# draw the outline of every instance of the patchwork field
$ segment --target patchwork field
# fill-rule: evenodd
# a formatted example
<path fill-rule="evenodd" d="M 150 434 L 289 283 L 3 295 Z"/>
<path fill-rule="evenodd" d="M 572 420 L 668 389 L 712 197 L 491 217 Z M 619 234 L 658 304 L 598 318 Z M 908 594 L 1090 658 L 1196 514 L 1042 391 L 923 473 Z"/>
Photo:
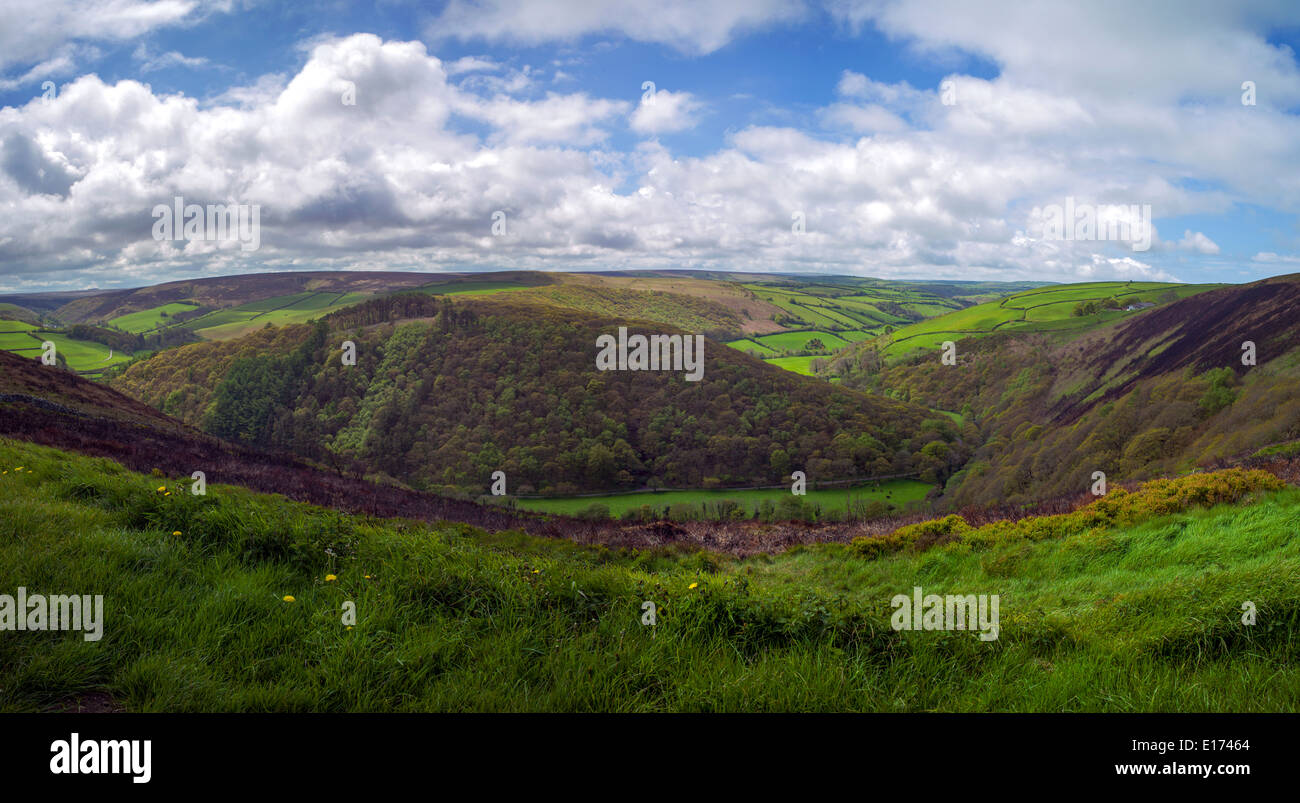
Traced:
<path fill-rule="evenodd" d="M 812 366 L 813 361 L 819 357 L 811 356 L 794 356 L 792 357 L 776 357 L 766 360 L 771 364 L 800 374 L 812 376 L 814 373 Z M 827 359 L 823 357 L 820 359 Z"/>
<path fill-rule="evenodd" d="M 779 312 L 773 319 L 791 331 L 732 341 L 727 344 L 798 373 L 811 374 L 810 360 L 805 357 L 792 357 L 789 352 L 805 351 L 809 339 L 818 338 L 830 353 L 838 352 L 853 343 L 868 339 L 916 320 L 959 310 L 971 303 L 962 298 L 942 296 L 919 287 L 884 286 L 877 280 L 845 278 L 837 282 L 823 281 L 805 283 L 791 279 L 746 282 L 742 286 L 756 298 L 773 305 Z"/>
<path fill-rule="evenodd" d="M 113 319 L 108 322 L 110 325 L 131 333 L 142 333 L 152 331 L 171 322 L 169 317 L 179 313 L 192 311 L 198 308 L 198 305 L 178 302 L 162 305 L 151 309 L 125 315 Z"/>
<path fill-rule="evenodd" d="M 813 330 L 809 331 L 790 332 L 764 336 L 754 339 L 759 343 L 775 351 L 796 351 L 806 349 L 808 342 L 815 339 L 820 340 L 827 350 L 837 350 L 848 345 L 849 341 L 829 332 Z"/>
<path fill-rule="evenodd" d="M 112 350 L 101 343 L 75 339 L 63 334 L 39 330 L 36 326 L 20 321 L 0 320 L 0 350 L 10 351 L 25 357 L 39 359 L 42 355 L 42 343 L 47 340 L 54 343 L 58 354 L 66 361 L 69 368 L 93 377 L 101 370 L 132 360 L 133 354 Z"/>
<path fill-rule="evenodd" d="M 596 504 L 607 507 L 611 516 L 617 518 L 627 511 L 647 505 L 660 510 L 682 503 L 715 503 L 725 500 L 737 502 L 751 517 L 759 504 L 765 501 L 777 503 L 793 497 L 788 487 L 772 489 L 699 491 L 665 491 L 615 495 L 536 499 L 517 499 L 516 504 L 521 509 L 568 515 L 576 514 Z M 866 485 L 847 488 L 811 489 L 802 498 L 807 503 L 819 505 L 823 511 L 844 511 L 852 504 L 879 501 L 901 508 L 908 503 L 923 500 L 932 486 L 915 480 L 896 479 L 873 485 Z"/>
<path fill-rule="evenodd" d="M 16 351 L 33 348 L 40 349 L 41 339 L 33 337 L 27 333 L 34 331 L 37 327 L 31 324 L 19 321 L 0 319 L 0 350 Z"/>
<path fill-rule="evenodd" d="M 305 292 L 275 297 L 213 312 L 179 325 L 209 340 L 226 340 L 240 337 L 269 324 L 276 326 L 305 322 L 365 300 L 369 296 L 356 292 Z"/>
<path fill-rule="evenodd" d="M 882 351 L 887 357 L 897 358 L 922 350 L 938 348 L 944 341 L 1008 330 L 1025 331 L 1065 331 L 1086 329 L 1142 311 L 1122 309 L 1137 304 L 1160 305 L 1223 286 L 1209 284 L 1195 285 L 1149 282 L 1098 282 L 1046 287 L 1025 291 L 902 327 L 888 336 L 888 344 Z M 1083 315 L 1075 315 L 1076 307 L 1091 302 L 1101 304 L 1115 300 L 1121 309 L 1098 309 Z"/>

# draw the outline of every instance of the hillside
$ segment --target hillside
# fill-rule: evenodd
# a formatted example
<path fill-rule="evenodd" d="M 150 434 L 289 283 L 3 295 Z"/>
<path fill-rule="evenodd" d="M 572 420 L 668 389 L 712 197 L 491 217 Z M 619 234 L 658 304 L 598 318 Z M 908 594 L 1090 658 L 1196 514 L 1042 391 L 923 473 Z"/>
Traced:
<path fill-rule="evenodd" d="M 947 535 L 940 543 L 900 531 L 901 552 L 833 544 L 745 560 L 671 549 L 624 551 L 447 524 L 372 520 L 213 483 L 204 497 L 185 493 L 183 484 L 122 470 L 116 464 L 0 438 L 0 576 L 26 578 L 27 586 L 105 595 L 102 640 L 87 642 L 79 631 L 0 640 L 0 712 L 62 710 L 92 698 L 114 711 L 1293 711 L 1300 707 L 1300 668 L 1293 659 L 1300 616 L 1300 543 L 1290 535 L 1300 510 L 1300 493 L 1262 472 L 1228 472 L 1141 489 L 1072 514 Z M 980 621 L 980 632 L 896 630 L 892 600 L 918 586 L 933 594 L 998 594 L 998 618 Z M 1257 604 L 1257 624 L 1242 624 L 1242 600 Z"/>
<path fill-rule="evenodd" d="M 204 278 L 131 289 L 9 295 L 0 302 L 0 349 L 30 353 L 29 338 L 2 340 L 16 326 L 37 324 L 61 347 L 70 367 L 99 379 L 114 374 L 113 368 L 150 353 L 201 340 L 233 340 L 265 327 L 309 322 L 372 298 L 403 291 L 480 298 L 507 296 L 514 304 L 530 304 L 591 315 L 666 324 L 708 335 L 788 370 L 813 374 L 812 359 L 836 354 L 848 345 L 894 327 L 1024 288 L 1026 283 L 947 283 L 899 282 L 851 277 L 811 277 L 692 271 L 649 271 L 625 273 L 583 273 L 504 271 L 479 273 L 335 272 L 305 271 Z M 776 335 L 797 339 L 797 344 L 770 340 Z"/>
<path fill-rule="evenodd" d="M 373 471 L 422 489 L 452 486 L 484 493 L 495 470 L 505 471 L 512 493 L 631 489 L 649 485 L 696 488 L 788 482 L 791 470 L 804 470 L 811 481 L 910 474 L 929 482 L 942 481 L 965 457 L 960 427 L 920 406 L 846 390 L 786 372 L 712 342 L 705 347 L 704 382 L 690 382 L 677 372 L 596 370 L 596 338 L 627 323 L 498 298 L 458 300 L 415 294 L 376 299 L 331 315 L 321 325 L 271 328 L 234 341 L 186 345 L 133 365 L 112 385 L 188 423 L 223 437 L 284 448 L 324 464 L 354 459 Z M 340 344 L 347 338 L 357 343 L 357 365 L 342 366 Z M 633 331 L 672 333 L 673 328 L 638 325 Z"/>
<path fill-rule="evenodd" d="M 904 326 L 884 337 L 879 349 L 886 358 L 896 359 L 940 346 L 942 342 L 1011 331 L 1059 334 L 1067 339 L 1119 319 L 1199 293 L 1215 289 L 1221 285 L 1190 285 L 1149 282 L 1116 281 L 1045 286 L 1015 293 Z"/>
<path fill-rule="evenodd" d="M 1300 439 L 1300 401 L 1293 392 L 1300 377 L 1300 275 L 1196 293 L 1180 300 L 1089 327 L 1070 338 L 1058 333 L 1008 331 L 957 340 L 958 365 L 942 365 L 935 351 L 892 362 L 867 343 L 838 365 L 843 384 L 956 412 L 978 429 L 981 444 L 968 465 L 949 480 L 944 503 L 953 507 L 988 504 L 1001 500 L 1023 503 L 1089 488 L 1093 471 L 1104 471 L 1110 481 L 1137 479 L 1185 471 Z M 1257 365 L 1243 365 L 1243 342 L 1255 342 Z"/>

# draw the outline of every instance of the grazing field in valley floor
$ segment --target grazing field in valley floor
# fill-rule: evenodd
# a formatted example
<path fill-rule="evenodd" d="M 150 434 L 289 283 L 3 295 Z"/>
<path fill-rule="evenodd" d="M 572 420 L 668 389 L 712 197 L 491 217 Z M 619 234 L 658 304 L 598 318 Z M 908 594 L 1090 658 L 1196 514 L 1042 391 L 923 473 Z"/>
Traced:
<path fill-rule="evenodd" d="M 788 487 L 769 489 L 739 490 L 700 490 L 666 491 L 596 496 L 517 499 L 515 504 L 522 509 L 571 515 L 589 508 L 594 504 L 606 506 L 611 516 L 617 517 L 648 504 L 659 513 L 675 504 L 688 503 L 715 503 L 725 500 L 736 501 L 750 516 L 763 501 L 778 503 L 793 496 Z M 901 509 L 908 503 L 923 500 L 933 486 L 915 480 L 897 479 L 875 484 L 843 488 L 809 489 L 802 498 L 806 503 L 818 505 L 824 511 L 844 511 L 849 505 L 875 501 L 891 504 Z"/>

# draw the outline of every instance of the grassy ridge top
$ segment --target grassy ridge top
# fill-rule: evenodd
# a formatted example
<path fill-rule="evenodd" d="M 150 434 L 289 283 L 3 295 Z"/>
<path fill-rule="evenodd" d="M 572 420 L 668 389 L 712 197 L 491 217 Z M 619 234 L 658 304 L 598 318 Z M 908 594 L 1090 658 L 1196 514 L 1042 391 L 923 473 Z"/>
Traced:
<path fill-rule="evenodd" d="M 104 637 L 89 643 L 78 633 L 11 632 L 0 644 L 7 677 L 0 694 L 0 711 L 38 711 L 101 693 L 127 711 L 481 710 L 650 711 L 794 710 L 1293 711 L 1300 709 L 1300 668 L 1293 659 L 1300 606 L 1300 543 L 1290 535 L 1300 517 L 1300 491 L 1259 486 L 1231 506 L 1193 498 L 1120 524 L 1100 520 L 1091 527 L 868 558 L 849 547 L 827 546 L 744 560 L 670 550 L 618 551 L 468 528 L 355 517 L 221 485 L 193 497 L 179 481 L 131 473 L 112 463 L 0 438 L 0 577 L 31 592 L 104 594 Z M 918 585 L 933 594 L 999 594 L 1000 637 L 987 643 L 970 632 L 897 632 L 889 625 L 892 597 Z M 1240 623 L 1243 601 L 1259 606 L 1256 626 Z M 646 600 L 657 605 L 656 625 L 642 625 Z M 355 624 L 343 620 L 345 602 L 355 603 Z"/>

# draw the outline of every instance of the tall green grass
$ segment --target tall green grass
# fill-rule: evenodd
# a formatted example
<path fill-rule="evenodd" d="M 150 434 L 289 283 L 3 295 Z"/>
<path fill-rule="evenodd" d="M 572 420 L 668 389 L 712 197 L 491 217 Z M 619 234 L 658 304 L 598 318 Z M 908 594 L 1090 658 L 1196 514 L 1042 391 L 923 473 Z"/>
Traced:
<path fill-rule="evenodd" d="M 85 642 L 79 633 L 0 632 L 0 711 L 42 710 L 99 691 L 128 711 L 556 710 L 560 711 L 747 710 L 1172 710 L 1293 711 L 1300 707 L 1300 667 L 1294 662 L 1300 575 L 1300 490 L 1270 491 L 1239 504 L 1187 509 L 1035 540 L 1003 540 L 866 559 L 847 546 L 826 545 L 740 560 L 675 549 L 626 552 L 464 527 L 354 517 L 232 487 L 210 485 L 206 496 L 192 496 L 178 480 L 133 474 L 112 463 L 0 438 L 0 552 L 0 592 L 105 594 L 105 632 L 101 642 Z M 987 644 L 968 632 L 896 632 L 888 625 L 889 599 L 917 584 L 931 593 L 1000 593 L 1001 638 Z M 1256 602 L 1260 619 L 1253 628 L 1239 622 L 1242 600 Z M 350 631 L 341 621 L 343 602 L 356 602 L 357 622 Z M 642 625 L 644 601 L 658 604 L 657 626 Z"/>

